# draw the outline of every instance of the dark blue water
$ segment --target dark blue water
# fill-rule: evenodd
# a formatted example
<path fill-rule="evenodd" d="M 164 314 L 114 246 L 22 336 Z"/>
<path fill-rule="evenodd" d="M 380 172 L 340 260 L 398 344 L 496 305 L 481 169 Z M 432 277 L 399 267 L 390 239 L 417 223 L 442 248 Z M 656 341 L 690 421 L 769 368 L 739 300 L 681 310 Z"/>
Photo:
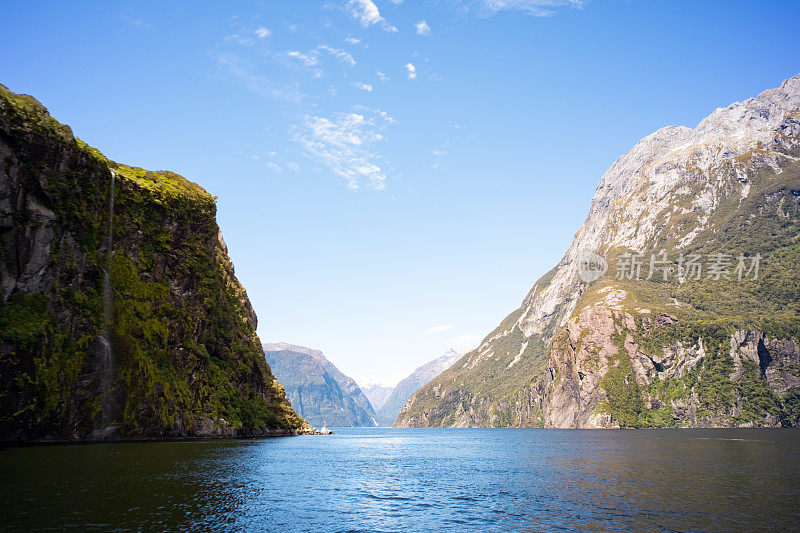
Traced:
<path fill-rule="evenodd" d="M 336 435 L 246 441 L 141 443 L 0 448 L 0 529 L 93 527 L 105 529 L 361 531 L 656 530 L 746 530 L 770 528 L 797 528 L 800 523 L 800 432 L 793 430 L 714 430 L 580 431 L 493 429 L 434 430 L 394 429 L 339 429 Z"/>

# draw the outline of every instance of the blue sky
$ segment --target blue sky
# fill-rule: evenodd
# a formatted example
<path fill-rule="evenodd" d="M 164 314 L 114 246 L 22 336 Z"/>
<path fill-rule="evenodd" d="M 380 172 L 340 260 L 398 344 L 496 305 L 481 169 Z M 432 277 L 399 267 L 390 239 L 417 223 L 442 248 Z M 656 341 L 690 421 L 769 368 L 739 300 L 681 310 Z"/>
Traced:
<path fill-rule="evenodd" d="M 238 273 L 257 311 L 262 341 L 285 341 L 322 349 L 344 372 L 361 380 L 394 381 L 451 347 L 469 349 L 517 307 L 535 280 L 558 262 L 585 217 L 594 190 L 605 169 L 640 138 L 671 123 L 693 126 L 716 108 L 753 96 L 800 72 L 800 5 L 796 2 L 685 2 L 486 0 L 333 0 L 326 2 L 4 2 L 0 24 L 0 82 L 17 92 L 33 94 L 78 135 L 116 161 L 182 173 L 218 196 L 218 218 Z"/>

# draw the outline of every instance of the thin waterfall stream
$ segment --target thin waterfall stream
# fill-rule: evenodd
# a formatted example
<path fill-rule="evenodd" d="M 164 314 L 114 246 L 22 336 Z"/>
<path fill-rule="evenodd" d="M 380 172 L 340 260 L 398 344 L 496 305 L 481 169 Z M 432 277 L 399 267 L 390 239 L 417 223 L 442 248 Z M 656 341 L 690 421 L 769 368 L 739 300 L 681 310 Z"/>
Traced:
<path fill-rule="evenodd" d="M 103 398 L 102 407 L 102 426 L 107 427 L 112 420 L 112 408 L 110 396 L 114 371 L 114 356 L 111 341 L 111 326 L 113 319 L 113 288 L 111 282 L 111 262 L 113 255 L 113 226 L 115 202 L 115 172 L 111 170 L 111 178 L 109 200 L 109 209 L 106 260 L 106 266 L 102 269 L 104 274 L 103 285 L 103 326 L 102 333 L 99 339 L 99 363 L 101 371 L 101 386 Z"/>

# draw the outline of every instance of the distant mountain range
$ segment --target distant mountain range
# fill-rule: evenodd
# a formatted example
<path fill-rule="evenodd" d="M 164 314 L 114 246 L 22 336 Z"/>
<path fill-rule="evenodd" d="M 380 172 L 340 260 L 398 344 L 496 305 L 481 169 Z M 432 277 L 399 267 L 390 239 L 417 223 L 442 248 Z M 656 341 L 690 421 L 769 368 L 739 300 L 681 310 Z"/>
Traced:
<path fill-rule="evenodd" d="M 269 343 L 263 345 L 265 355 L 273 373 L 286 389 L 286 395 L 294 409 L 313 426 L 323 425 L 353 427 L 378 426 L 377 417 L 368 399 L 353 379 L 345 375 L 323 355 L 321 351 L 285 343 Z"/>
<path fill-rule="evenodd" d="M 393 425 L 404 404 L 413 393 L 446 370 L 464 354 L 451 349 L 440 357 L 421 366 L 412 372 L 409 376 L 398 383 L 387 397 L 385 401 L 377 411 L 377 418 L 380 424 L 388 426 Z"/>
<path fill-rule="evenodd" d="M 363 385 L 360 387 L 369 400 L 373 408 L 377 411 L 381 409 L 391 395 L 394 389 L 394 386 L 387 386 L 379 384 L 372 384 L 368 385 Z"/>

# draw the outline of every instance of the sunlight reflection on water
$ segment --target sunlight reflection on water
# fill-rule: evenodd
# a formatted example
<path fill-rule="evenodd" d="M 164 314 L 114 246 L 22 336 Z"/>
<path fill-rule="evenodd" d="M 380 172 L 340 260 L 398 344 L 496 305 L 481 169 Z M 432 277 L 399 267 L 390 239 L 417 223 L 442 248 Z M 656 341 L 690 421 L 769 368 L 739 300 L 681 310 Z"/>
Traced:
<path fill-rule="evenodd" d="M 165 529 L 261 529 L 383 531 L 500 530 L 722 529 L 787 528 L 800 522 L 800 432 L 792 430 L 690 430 L 620 431 L 375 429 L 339 429 L 334 436 L 218 442 L 178 442 L 53 446 L 0 449 L 0 471 L 4 475 L 0 493 L 0 529 L 81 527 Z"/>

